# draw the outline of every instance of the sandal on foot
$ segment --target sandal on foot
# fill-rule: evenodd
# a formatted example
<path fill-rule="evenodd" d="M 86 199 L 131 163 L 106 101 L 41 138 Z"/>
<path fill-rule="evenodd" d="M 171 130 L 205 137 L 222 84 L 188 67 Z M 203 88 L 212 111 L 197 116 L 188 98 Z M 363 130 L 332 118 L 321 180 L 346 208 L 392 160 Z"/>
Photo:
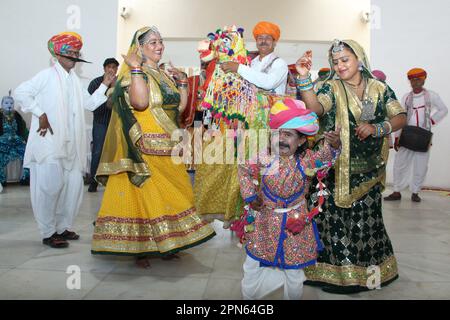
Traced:
<path fill-rule="evenodd" d="M 65 240 L 77 240 L 81 237 L 79 235 L 74 232 L 66 230 L 64 232 L 59 235 L 59 236 Z"/>
<path fill-rule="evenodd" d="M 56 233 L 51 236 L 52 237 L 44 238 L 42 241 L 44 245 L 47 245 L 53 248 L 67 248 L 69 245 L 69 243 L 64 239 L 58 236 L 57 233 Z"/>

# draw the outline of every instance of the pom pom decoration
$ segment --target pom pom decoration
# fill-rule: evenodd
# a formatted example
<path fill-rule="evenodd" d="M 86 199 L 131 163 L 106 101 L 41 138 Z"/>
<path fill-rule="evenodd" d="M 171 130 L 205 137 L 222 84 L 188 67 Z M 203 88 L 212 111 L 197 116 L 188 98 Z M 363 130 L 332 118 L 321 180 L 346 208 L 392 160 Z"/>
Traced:
<path fill-rule="evenodd" d="M 259 118 L 266 120 L 271 104 L 267 94 L 260 94 L 256 88 L 249 82 L 236 73 L 224 73 L 219 65 L 223 62 L 230 61 L 238 62 L 240 64 L 249 65 L 250 60 L 247 54 L 242 33 L 244 29 L 234 26 L 217 29 L 215 33 L 208 33 L 209 46 L 211 53 L 216 61 L 216 65 L 208 82 L 204 85 L 205 91 L 201 105 L 206 109 L 210 110 L 216 123 L 222 121 L 228 126 L 232 125 L 234 130 L 240 123 L 229 121 L 237 119 L 242 123 L 244 128 L 267 128 L 267 121 L 261 122 Z M 265 115 L 261 116 L 263 112 Z"/>

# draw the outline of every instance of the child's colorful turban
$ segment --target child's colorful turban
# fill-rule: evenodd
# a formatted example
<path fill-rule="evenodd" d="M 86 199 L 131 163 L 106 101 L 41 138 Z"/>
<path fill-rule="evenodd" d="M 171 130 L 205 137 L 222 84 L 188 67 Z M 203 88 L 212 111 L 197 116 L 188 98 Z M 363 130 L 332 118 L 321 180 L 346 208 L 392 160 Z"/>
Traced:
<path fill-rule="evenodd" d="M 319 129 L 318 118 L 316 114 L 310 110 L 306 109 L 305 104 L 301 101 L 290 98 L 286 98 L 276 102 L 271 108 L 270 112 L 269 123 L 270 128 L 275 129 L 294 129 L 305 135 L 315 135 Z"/>

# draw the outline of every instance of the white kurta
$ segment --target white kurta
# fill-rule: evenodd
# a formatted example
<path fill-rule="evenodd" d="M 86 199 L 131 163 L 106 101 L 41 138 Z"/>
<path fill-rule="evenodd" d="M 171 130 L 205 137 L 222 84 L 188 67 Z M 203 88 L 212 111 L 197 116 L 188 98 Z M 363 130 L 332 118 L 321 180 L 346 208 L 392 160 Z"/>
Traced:
<path fill-rule="evenodd" d="M 425 180 L 428 167 L 428 163 L 430 155 L 430 149 L 426 152 L 415 152 L 401 146 L 395 156 L 394 165 L 394 191 L 399 192 L 404 189 L 409 185 L 411 193 L 419 193 Z M 425 104 L 424 92 L 417 94 L 413 94 L 413 102 L 412 115 L 408 114 L 409 120 L 407 125 L 414 126 L 418 126 L 424 128 L 426 123 Z M 434 125 L 441 121 L 448 113 L 448 109 L 438 94 L 431 90 L 427 90 L 430 95 L 431 109 L 431 123 Z M 405 102 L 409 93 L 402 98 L 402 106 L 406 108 Z M 401 133 L 401 129 L 396 134 L 397 140 Z"/>
<path fill-rule="evenodd" d="M 60 64 L 55 65 L 40 72 L 30 80 L 23 83 L 15 90 L 14 97 L 23 111 L 32 113 L 31 127 L 24 158 L 24 167 L 30 168 L 30 191 L 33 211 L 43 238 L 49 237 L 56 232 L 60 233 L 71 228 L 74 219 L 82 202 L 83 186 L 82 172 L 86 170 L 86 147 L 84 109 L 93 111 L 107 100 L 105 94 L 107 87 L 103 84 L 91 95 L 82 86 L 79 78 L 73 70 L 66 72 Z M 48 130 L 45 137 L 41 137 L 37 131 L 39 127 L 39 116 L 45 113 L 53 130 L 53 136 Z"/>
<path fill-rule="evenodd" d="M 259 88 L 266 90 L 274 90 L 276 94 L 285 94 L 288 74 L 288 67 L 285 61 L 279 57 L 275 60 L 276 56 L 275 53 L 271 53 L 262 59 L 258 56 L 253 59 L 250 67 L 245 65 L 240 64 L 237 72 L 244 78 Z M 272 65 L 268 68 L 269 64 L 273 61 Z"/>

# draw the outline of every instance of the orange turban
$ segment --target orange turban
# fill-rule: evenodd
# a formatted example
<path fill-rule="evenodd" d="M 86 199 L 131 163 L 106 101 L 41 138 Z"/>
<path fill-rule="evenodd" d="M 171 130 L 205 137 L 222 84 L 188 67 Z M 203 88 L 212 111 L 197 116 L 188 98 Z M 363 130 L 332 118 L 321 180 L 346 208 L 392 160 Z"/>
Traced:
<path fill-rule="evenodd" d="M 253 32 L 254 38 L 256 39 L 259 35 L 263 34 L 267 34 L 272 36 L 275 41 L 278 41 L 280 37 L 280 31 L 279 27 L 275 24 L 265 21 L 261 21 L 254 27 Z"/>
<path fill-rule="evenodd" d="M 74 49 L 79 51 L 83 45 L 81 36 L 75 32 L 61 32 L 51 38 L 48 42 L 48 48 L 53 57 L 59 54 L 66 55 L 68 50 Z"/>
<path fill-rule="evenodd" d="M 414 68 L 409 71 L 408 71 L 407 75 L 409 80 L 413 79 L 414 78 L 421 78 L 424 80 L 426 79 L 427 75 L 426 71 L 424 69 L 418 68 Z"/>
<path fill-rule="evenodd" d="M 324 67 L 322 68 L 318 71 L 318 76 L 321 77 L 328 75 L 326 76 L 328 76 L 330 72 L 330 68 Z"/>

